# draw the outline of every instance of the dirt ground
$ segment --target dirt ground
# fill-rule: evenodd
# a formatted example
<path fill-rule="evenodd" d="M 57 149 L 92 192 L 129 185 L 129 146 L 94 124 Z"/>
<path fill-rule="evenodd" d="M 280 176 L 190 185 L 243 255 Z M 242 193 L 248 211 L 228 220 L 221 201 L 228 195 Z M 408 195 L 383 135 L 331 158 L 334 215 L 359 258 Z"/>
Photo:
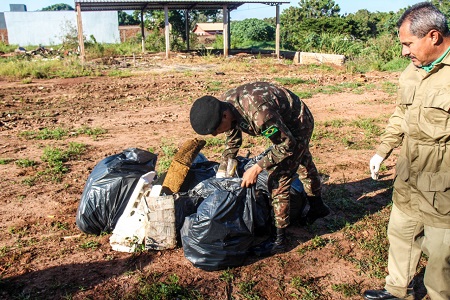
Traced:
<path fill-rule="evenodd" d="M 390 199 L 390 187 L 394 175 L 395 153 L 384 163 L 386 167 L 378 184 L 370 179 L 368 163 L 375 149 L 351 147 L 352 143 L 341 143 L 326 135 L 327 130 L 359 140 L 365 131 L 349 127 L 338 128 L 328 125 L 334 120 L 354 120 L 372 118 L 383 127 L 394 106 L 395 94 L 384 91 L 383 84 L 396 85 L 399 73 L 384 73 L 350 74 L 343 68 L 304 67 L 273 59 L 259 61 L 255 58 L 237 56 L 231 59 L 177 58 L 156 60 L 143 66 L 125 68 L 132 76 L 108 76 L 24 81 L 0 78 L 0 163 L 0 299 L 121 299 L 137 290 L 141 279 L 164 281 L 176 273 L 181 286 L 198 291 L 205 299 L 361 299 L 361 295 L 346 296 L 335 287 L 341 283 L 356 287 L 361 293 L 366 289 L 383 287 L 384 278 L 370 274 L 347 257 L 359 258 L 373 254 L 362 246 L 361 240 L 349 240 L 342 229 L 330 226 L 345 217 L 353 224 L 361 222 L 364 216 L 387 221 Z M 242 83 L 254 81 L 268 81 L 276 83 L 278 78 L 303 78 L 304 82 L 286 83 L 285 86 L 295 91 L 310 90 L 328 86 L 346 87 L 332 93 L 316 93 L 305 99 L 322 131 L 321 137 L 312 141 L 311 150 L 323 178 L 325 199 L 333 210 L 329 216 L 308 227 L 289 226 L 289 252 L 266 258 L 249 257 L 245 265 L 226 271 L 234 275 L 232 281 L 224 280 L 224 271 L 204 271 L 193 266 L 184 256 L 182 247 L 164 251 L 148 251 L 132 254 L 113 251 L 109 243 L 109 235 L 95 236 L 82 233 L 75 224 L 76 213 L 86 180 L 96 164 L 105 157 L 120 153 L 127 148 L 153 149 L 156 154 L 162 153 L 162 146 L 168 143 L 179 145 L 185 140 L 196 136 L 189 124 L 189 109 L 193 100 L 205 94 L 218 95 Z M 81 156 L 63 163 L 69 169 L 58 183 L 42 175 L 30 183 L 45 167 L 42 157 L 46 146 L 66 148 L 69 142 L 83 143 L 88 148 Z M 83 127 L 104 129 L 108 132 L 95 137 L 87 134 L 69 135 L 59 139 L 29 139 L 22 133 L 54 128 L 64 128 L 74 132 Z M 360 214 L 349 217 L 346 207 L 339 204 L 340 193 L 332 191 L 346 191 L 347 198 L 360 206 Z M 316 236 L 332 242 L 313 251 L 298 251 L 312 243 Z M 314 287 L 311 293 L 292 283 L 300 279 Z M 37 165 L 24 167 L 15 162 L 26 159 L 35 161 Z M 220 152 L 204 152 L 209 160 L 217 160 Z M 419 279 L 417 300 L 426 298 Z M 244 283 L 251 284 L 253 293 L 245 292 Z M 368 229 L 360 234 L 362 238 L 373 233 Z M 262 149 L 249 147 L 253 156 Z M 90 243 L 96 247 L 81 247 Z M 341 255 L 335 255 L 339 248 Z"/>

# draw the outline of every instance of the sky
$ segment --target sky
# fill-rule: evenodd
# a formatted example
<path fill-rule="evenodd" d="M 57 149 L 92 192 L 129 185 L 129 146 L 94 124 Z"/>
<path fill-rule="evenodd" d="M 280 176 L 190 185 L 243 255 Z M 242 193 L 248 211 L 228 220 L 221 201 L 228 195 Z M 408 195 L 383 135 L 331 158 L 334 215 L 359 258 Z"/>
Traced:
<path fill-rule="evenodd" d="M 374 1 L 360 0 L 334 0 L 341 8 L 340 14 L 353 13 L 361 9 L 366 9 L 372 12 L 387 12 L 392 11 L 396 12 L 400 9 L 416 3 L 421 2 L 421 0 L 378 0 Z M 262 4 L 245 4 L 234 10 L 230 14 L 231 21 L 236 20 L 242 20 L 248 18 L 260 18 L 275 17 L 276 11 L 275 7 Z M 58 0 L 54 1 L 50 0 L 18 0 L 14 1 L 10 0 L 0 0 L 0 12 L 10 11 L 10 7 L 9 4 L 23 4 L 27 6 L 27 11 L 35 11 L 54 4 L 63 3 L 68 4 L 74 7 L 74 0 Z M 280 13 L 284 9 L 293 6 L 298 7 L 299 0 L 294 0 L 287 4 L 280 5 Z"/>

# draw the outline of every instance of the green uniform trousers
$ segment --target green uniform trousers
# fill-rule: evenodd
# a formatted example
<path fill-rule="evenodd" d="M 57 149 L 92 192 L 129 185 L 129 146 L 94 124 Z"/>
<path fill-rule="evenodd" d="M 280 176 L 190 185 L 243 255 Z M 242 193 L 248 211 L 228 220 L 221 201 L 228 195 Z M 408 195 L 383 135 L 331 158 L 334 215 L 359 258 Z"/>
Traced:
<path fill-rule="evenodd" d="M 390 245 L 389 251 L 388 266 L 389 275 L 386 278 L 386 282 L 385 289 L 395 296 L 401 298 L 406 296 L 408 287 L 416 272 L 417 266 L 422 252 L 428 256 L 428 260 L 425 272 L 424 281 L 429 297 L 433 300 L 450 300 L 450 229 L 439 228 L 425 225 L 415 218 L 410 217 L 393 205 L 387 232 Z"/>

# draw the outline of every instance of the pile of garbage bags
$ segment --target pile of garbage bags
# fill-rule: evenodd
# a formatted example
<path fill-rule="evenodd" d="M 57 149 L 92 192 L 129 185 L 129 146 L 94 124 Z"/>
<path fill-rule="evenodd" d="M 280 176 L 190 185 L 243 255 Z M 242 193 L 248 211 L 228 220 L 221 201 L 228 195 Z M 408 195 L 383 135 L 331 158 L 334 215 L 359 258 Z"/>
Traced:
<path fill-rule="evenodd" d="M 273 216 L 267 184 L 268 174 L 265 170 L 259 175 L 257 183 L 249 189 L 240 187 L 242 173 L 258 161 L 258 157 L 252 158 L 237 157 L 237 178 L 215 178 L 219 163 L 209 161 L 200 153 L 193 162 L 182 186 L 177 194 L 168 196 L 152 193 L 152 184 L 142 185 L 142 178 L 154 172 L 157 156 L 145 150 L 130 148 L 119 154 L 108 157 L 99 162 L 90 175 L 85 186 L 77 212 L 76 221 L 78 227 L 83 232 L 97 235 L 103 232 L 112 233 L 111 246 L 119 228 L 114 229 L 119 221 L 120 234 L 125 235 L 124 231 L 134 230 L 130 236 L 139 236 L 138 232 L 145 235 L 145 249 L 159 250 L 173 248 L 175 243 L 170 242 L 170 246 L 157 239 L 164 235 L 175 239 L 177 245 L 183 247 L 185 257 L 196 267 L 206 270 L 217 270 L 242 265 L 249 254 L 249 249 L 268 237 L 272 228 Z M 306 197 L 299 179 L 295 177 L 291 190 L 291 219 L 299 218 L 306 204 Z M 150 216 L 164 221 L 153 220 L 152 230 L 137 228 L 138 226 L 148 227 L 151 222 Z M 150 214 L 155 202 L 165 208 Z M 133 221 L 133 225 L 129 224 L 125 217 Z M 142 237 L 131 242 L 139 242 Z M 140 191 L 132 192 L 137 187 Z M 136 216 L 135 211 L 141 213 Z"/>

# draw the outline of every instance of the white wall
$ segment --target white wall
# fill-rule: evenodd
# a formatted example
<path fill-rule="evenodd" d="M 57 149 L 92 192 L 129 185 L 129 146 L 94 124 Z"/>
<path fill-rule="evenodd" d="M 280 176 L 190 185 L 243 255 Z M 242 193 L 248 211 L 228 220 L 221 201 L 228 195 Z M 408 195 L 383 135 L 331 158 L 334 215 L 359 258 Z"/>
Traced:
<path fill-rule="evenodd" d="M 77 20 L 75 11 L 38 11 L 36 12 L 4 12 L 6 25 L 8 32 L 8 36 L 9 44 L 13 44 L 21 46 L 35 45 L 36 46 L 40 44 L 46 46 L 61 44 L 64 36 L 69 33 L 71 28 L 77 28 Z M 118 24 L 118 13 L 115 11 L 102 11 L 100 12 L 82 12 L 83 35 L 89 40 L 92 34 L 95 38 L 98 43 L 120 43 L 120 38 Z"/>

